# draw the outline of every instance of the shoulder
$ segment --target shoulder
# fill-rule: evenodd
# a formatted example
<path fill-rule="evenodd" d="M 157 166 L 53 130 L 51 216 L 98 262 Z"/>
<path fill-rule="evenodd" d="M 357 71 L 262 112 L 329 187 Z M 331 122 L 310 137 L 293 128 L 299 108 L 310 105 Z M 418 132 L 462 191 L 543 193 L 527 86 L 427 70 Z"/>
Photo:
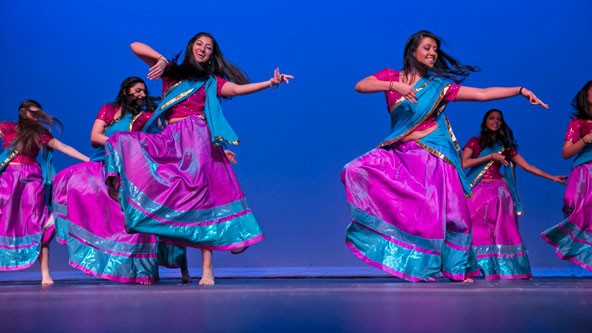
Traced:
<path fill-rule="evenodd" d="M 4 122 L 0 122 L 0 129 L 4 131 L 8 131 L 13 130 L 16 126 L 16 124 L 12 122 L 6 121 Z"/>
<path fill-rule="evenodd" d="M 399 79 L 400 72 L 389 68 L 385 68 L 371 75 L 373 76 L 380 80 L 389 80 L 398 81 Z"/>

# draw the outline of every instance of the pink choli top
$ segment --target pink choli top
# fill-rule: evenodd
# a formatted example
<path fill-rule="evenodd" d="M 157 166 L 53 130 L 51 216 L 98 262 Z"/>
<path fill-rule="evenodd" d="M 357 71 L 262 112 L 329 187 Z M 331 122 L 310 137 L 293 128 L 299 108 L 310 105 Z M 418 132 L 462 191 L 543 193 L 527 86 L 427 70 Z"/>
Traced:
<path fill-rule="evenodd" d="M 16 124 L 11 122 L 0 122 L 0 130 L 4 133 L 3 144 L 3 148 L 6 149 L 17 136 L 18 134 L 16 130 Z M 39 152 L 40 148 L 36 147 L 30 154 L 18 153 L 11 161 L 11 163 L 30 164 L 36 164 L 36 158 Z M 54 138 L 49 131 L 45 130 L 45 133 L 42 135 L 41 142 L 42 145 L 46 145 Z"/>
<path fill-rule="evenodd" d="M 565 137 L 565 141 L 569 141 L 575 143 L 583 137 L 588 134 L 592 132 L 592 123 L 587 120 L 579 118 L 573 118 L 570 122 Z"/>
<path fill-rule="evenodd" d="M 169 109 L 166 116 L 167 119 L 182 118 L 203 113 L 205 105 L 205 86 L 203 87 L 186 99 L 180 102 Z M 163 89 L 163 94 L 172 86 L 176 83 L 176 82 L 167 77 L 162 77 Z M 217 81 L 217 96 L 221 98 L 221 91 L 224 84 L 228 81 L 220 77 L 216 77 Z"/>
<path fill-rule="evenodd" d="M 392 69 L 386 68 L 372 75 L 381 81 L 389 81 L 399 82 L 400 76 L 400 72 Z M 403 96 L 397 92 L 393 90 L 391 91 L 385 91 L 385 96 L 387 105 L 387 109 L 390 110 L 391 106 L 398 100 Z M 457 84 L 451 84 L 444 97 L 444 101 L 450 102 L 455 100 L 459 90 L 461 86 Z M 414 131 L 419 131 L 427 129 L 432 127 L 436 125 L 434 117 L 429 117 L 415 128 Z"/>
<path fill-rule="evenodd" d="M 482 179 L 499 179 L 503 178 L 500 169 L 502 165 L 500 162 L 494 162 L 488 169 L 484 175 L 483 175 Z M 473 137 L 468 141 L 463 150 L 467 148 L 471 149 L 472 153 L 471 158 L 477 158 L 483 149 L 482 148 L 479 143 L 480 137 Z M 511 161 L 517 153 L 516 149 L 513 148 L 509 150 L 506 149 L 502 154 L 506 157 L 506 160 Z"/>
<path fill-rule="evenodd" d="M 120 107 L 115 104 L 109 103 L 102 106 L 97 115 L 95 119 L 104 121 L 107 125 L 107 127 L 120 119 L 115 120 L 115 116 Z M 151 117 L 154 114 L 150 112 L 143 112 L 134 122 L 132 126 L 132 132 L 141 131 L 146 123 Z"/>

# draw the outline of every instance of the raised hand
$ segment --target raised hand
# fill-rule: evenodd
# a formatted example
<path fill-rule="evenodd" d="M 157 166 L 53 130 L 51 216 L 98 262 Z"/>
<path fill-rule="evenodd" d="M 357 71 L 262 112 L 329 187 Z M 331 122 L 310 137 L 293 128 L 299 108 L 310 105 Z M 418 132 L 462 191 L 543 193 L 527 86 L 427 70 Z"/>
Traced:
<path fill-rule="evenodd" d="M 274 70 L 274 76 L 269 80 L 270 84 L 270 86 L 276 86 L 284 82 L 287 84 L 290 83 L 288 79 L 292 79 L 295 77 L 292 75 L 286 74 L 282 74 L 280 71 L 279 67 Z"/>

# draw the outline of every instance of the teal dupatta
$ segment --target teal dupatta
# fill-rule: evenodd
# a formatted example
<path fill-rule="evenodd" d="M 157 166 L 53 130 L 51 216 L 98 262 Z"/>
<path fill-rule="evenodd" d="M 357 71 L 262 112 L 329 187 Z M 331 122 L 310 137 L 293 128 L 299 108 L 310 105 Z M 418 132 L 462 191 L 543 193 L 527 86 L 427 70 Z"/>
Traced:
<path fill-rule="evenodd" d="M 142 112 L 133 117 L 131 113 L 126 114 L 125 116 L 116 122 L 113 123 L 105 129 L 104 134 L 105 136 L 110 137 L 116 133 L 121 132 L 127 131 L 131 131 L 131 128 L 134 122 L 142 113 Z M 101 161 L 105 160 L 106 152 L 104 145 L 96 148 L 93 154 L 90 159 L 92 161 Z"/>
<path fill-rule="evenodd" d="M 150 133 L 158 133 L 163 130 L 165 122 L 165 114 L 167 110 L 191 96 L 205 85 L 205 92 L 206 98 L 204 112 L 211 135 L 211 142 L 217 145 L 231 144 L 236 145 L 239 143 L 239 139 L 223 115 L 220 102 L 217 96 L 217 79 L 213 74 L 202 80 L 192 81 L 182 81 L 173 86 L 166 93 L 162 101 L 152 117 L 144 127 L 144 131 Z"/>
<path fill-rule="evenodd" d="M 571 165 L 572 169 L 587 162 L 592 161 L 592 145 L 588 144 L 586 144 L 584 148 L 579 152 L 574 160 Z"/>
<path fill-rule="evenodd" d="M 517 190 L 516 181 L 515 167 L 513 162 L 509 161 L 508 165 L 504 167 L 504 173 L 503 178 L 508 188 L 511 195 L 518 215 L 524 215 L 524 210 L 519 198 Z M 490 160 L 471 168 L 467 173 L 467 177 L 470 183 L 472 189 L 481 179 L 487 171 L 496 161 Z M 491 147 L 487 147 L 482 150 L 478 156 L 481 157 L 496 153 L 501 154 L 505 149 L 501 142 L 497 141 Z"/>
<path fill-rule="evenodd" d="M 430 117 L 435 117 L 435 121 L 438 127 L 435 131 L 420 139 L 414 141 L 420 146 L 439 158 L 443 159 L 454 166 L 459 176 L 465 195 L 471 196 L 471 188 L 467 179 L 462 169 L 460 154 L 460 148 L 453 133 L 448 119 L 442 114 L 447 104 L 444 98 L 451 84 L 439 77 L 431 77 L 429 78 L 422 78 L 413 86 L 416 91 L 417 103 L 411 103 L 402 97 L 393 104 L 390 109 L 391 121 L 391 134 L 383 140 L 379 147 L 385 147 L 394 144 L 411 133 L 422 123 Z"/>

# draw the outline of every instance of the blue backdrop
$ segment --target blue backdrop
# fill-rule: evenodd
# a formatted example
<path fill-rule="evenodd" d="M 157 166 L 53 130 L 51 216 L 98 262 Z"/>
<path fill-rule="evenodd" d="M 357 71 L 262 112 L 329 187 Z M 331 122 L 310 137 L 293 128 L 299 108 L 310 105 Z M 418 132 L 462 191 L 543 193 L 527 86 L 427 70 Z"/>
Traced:
<path fill-rule="evenodd" d="M 502 109 L 520 144 L 519 152 L 532 164 L 552 174 L 569 174 L 569 161 L 562 160 L 560 152 L 571 111 L 569 105 L 572 97 L 592 75 L 591 57 L 592 1 L 582 0 L 563 3 L 556 1 L 431 1 L 413 2 L 377 1 L 355 2 L 327 1 L 117 1 L 43 1 L 23 0 L 0 3 L 0 32 L 1 76 L 0 120 L 15 120 L 19 103 L 28 97 L 40 101 L 46 111 L 62 120 L 65 130 L 59 139 L 90 155 L 91 151 L 89 140 L 92 123 L 101 105 L 114 99 L 120 83 L 126 76 L 146 76 L 148 67 L 134 56 L 128 47 L 132 41 L 144 41 L 170 58 L 184 49 L 187 42 L 199 30 L 213 33 L 226 56 L 248 73 L 253 82 L 269 79 L 275 66 L 297 77 L 288 85 L 223 102 L 224 112 L 243 142 L 236 150 L 239 162 L 235 169 L 249 201 L 267 237 L 240 257 L 224 253 L 215 254 L 214 267 L 368 267 L 345 249 L 344 232 L 349 220 L 344 190 L 338 176 L 344 164 L 374 147 L 388 133 L 389 123 L 383 94 L 357 94 L 352 87 L 357 81 L 386 67 L 401 68 L 404 43 L 410 34 L 425 28 L 443 37 L 443 48 L 462 62 L 483 68 L 463 83 L 470 86 L 527 86 L 552 107 L 548 110 L 531 106 L 522 98 L 486 103 L 450 103 L 447 111 L 461 145 L 478 133 L 483 112 L 493 107 Z M 519 170 L 518 185 L 527 214 L 519 220 L 533 267 L 576 267 L 555 257 L 552 248 L 540 239 L 539 232 L 562 220 L 561 207 L 564 187 Z M 68 270 L 65 247 L 52 244 L 52 270 Z M 58 170 L 76 162 L 60 155 L 55 159 Z M 197 250 L 190 253 L 190 267 L 200 267 Z M 160 95 L 160 82 L 148 82 L 152 95 Z"/>

